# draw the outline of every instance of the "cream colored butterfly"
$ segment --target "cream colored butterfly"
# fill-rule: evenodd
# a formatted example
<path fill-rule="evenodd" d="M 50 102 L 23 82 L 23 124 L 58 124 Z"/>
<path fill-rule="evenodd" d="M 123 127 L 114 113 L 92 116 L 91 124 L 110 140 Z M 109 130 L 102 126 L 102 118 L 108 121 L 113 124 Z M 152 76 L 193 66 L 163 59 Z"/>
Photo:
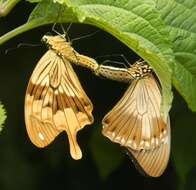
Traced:
<path fill-rule="evenodd" d="M 97 64 L 95 60 L 83 55 L 81 55 L 72 48 L 70 43 L 66 41 L 65 37 L 60 35 L 54 36 L 49 36 L 45 35 L 42 39 L 47 45 L 49 49 L 42 57 L 35 68 L 30 78 L 26 92 L 25 101 L 25 121 L 28 134 L 33 144 L 39 147 L 44 147 L 51 143 L 59 133 L 65 131 L 68 136 L 70 147 L 70 152 L 73 159 L 79 159 L 82 157 L 82 153 L 76 139 L 77 132 L 87 125 L 91 124 L 94 120 L 92 114 L 93 106 L 83 89 L 70 63 L 72 62 L 76 64 L 81 63 L 96 66 Z"/>
<path fill-rule="evenodd" d="M 161 93 L 160 88 L 156 80 L 152 74 L 151 68 L 143 61 L 130 65 L 130 68 L 118 68 L 110 66 L 100 65 L 97 68 L 97 64 L 92 70 L 98 75 L 111 79 L 126 82 L 131 82 L 127 90 L 123 96 L 110 112 L 106 115 L 102 121 L 103 127 L 102 133 L 112 141 L 119 144 L 127 149 L 131 154 L 138 169 L 142 169 L 145 174 L 155 177 L 160 176 L 164 171 L 168 163 L 170 152 L 170 125 L 169 116 L 166 124 L 160 115 Z"/>
<path fill-rule="evenodd" d="M 170 151 L 170 127 L 169 116 L 167 123 L 164 122 L 160 114 L 160 110 L 161 96 L 159 88 L 157 83 L 154 77 L 150 74 L 140 79 L 135 80 L 131 83 L 129 87 L 123 96 L 120 100 L 115 106 L 104 118 L 102 122 L 103 124 L 103 135 L 107 137 L 112 141 L 118 143 L 123 146 L 127 148 L 134 158 L 136 162 L 146 175 L 157 177 L 161 175 L 165 169 L 167 165 L 169 159 Z"/>

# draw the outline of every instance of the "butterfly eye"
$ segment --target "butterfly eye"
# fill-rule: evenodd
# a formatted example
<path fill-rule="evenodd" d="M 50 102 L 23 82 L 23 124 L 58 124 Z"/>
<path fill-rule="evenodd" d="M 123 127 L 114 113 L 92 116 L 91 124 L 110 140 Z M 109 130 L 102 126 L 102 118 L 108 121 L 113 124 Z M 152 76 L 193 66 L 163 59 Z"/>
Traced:
<path fill-rule="evenodd" d="M 41 41 L 44 43 L 48 44 L 49 38 L 53 36 L 52 35 L 50 32 L 48 32 L 42 37 Z"/>
<path fill-rule="evenodd" d="M 47 44 L 48 40 L 48 36 L 46 35 L 44 35 L 41 40 L 41 42 Z"/>

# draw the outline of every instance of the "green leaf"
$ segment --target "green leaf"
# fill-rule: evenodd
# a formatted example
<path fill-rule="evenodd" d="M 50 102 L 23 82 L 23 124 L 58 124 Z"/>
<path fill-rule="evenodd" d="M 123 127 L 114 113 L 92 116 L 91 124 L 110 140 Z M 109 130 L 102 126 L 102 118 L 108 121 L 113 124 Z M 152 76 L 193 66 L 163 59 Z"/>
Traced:
<path fill-rule="evenodd" d="M 196 0 L 157 0 L 157 7 L 160 11 L 162 17 L 167 25 L 167 29 L 170 35 L 170 39 L 173 43 L 173 49 L 175 56 L 177 62 L 175 63 L 173 73 L 173 82 L 175 86 L 179 92 L 185 99 L 189 107 L 192 111 L 196 111 Z"/>
<path fill-rule="evenodd" d="M 37 3 L 42 1 L 44 0 L 25 0 L 31 3 Z M 53 0 L 53 3 L 58 3 L 63 4 L 64 2 L 64 0 Z"/>
<path fill-rule="evenodd" d="M 183 184 L 184 184 L 189 173 L 193 167 L 196 167 L 196 150 L 195 146 L 196 142 L 195 133 L 196 135 L 196 129 L 195 125 L 196 121 L 196 114 L 190 113 L 189 114 L 185 113 L 178 113 L 178 116 L 176 120 L 172 122 L 177 126 L 173 128 L 172 143 L 172 150 L 174 162 L 177 172 Z"/>
<path fill-rule="evenodd" d="M 63 6 L 62 7 L 59 3 L 55 3 L 51 0 L 47 0 L 40 2 L 35 8 L 32 12 L 28 20 L 27 24 L 30 23 L 35 22 L 35 26 L 39 21 L 41 26 L 42 25 L 55 22 L 55 21 L 57 22 L 60 17 L 61 19 L 64 10 L 65 10 Z"/>
<path fill-rule="evenodd" d="M 156 8 L 156 3 L 152 0 L 123 0 L 119 1 L 109 0 L 64 0 L 64 4 L 55 3 L 51 0 L 44 0 L 38 4 L 32 13 L 27 23 L 11 32 L 5 35 L 0 38 L 0 44 L 1 44 L 12 37 L 27 30 L 49 23 L 64 22 L 80 22 L 90 24 L 98 27 L 108 32 L 116 37 L 134 51 L 151 65 L 159 78 L 162 86 L 163 101 L 162 102 L 162 112 L 165 119 L 170 108 L 172 99 L 171 84 L 171 70 L 174 60 L 171 45 L 168 40 L 168 34 L 165 29 L 165 26 Z"/>
<path fill-rule="evenodd" d="M 93 157 L 95 161 L 101 178 L 104 180 L 114 171 L 119 167 L 123 159 L 123 155 L 118 144 L 112 143 L 106 138 L 101 134 L 101 132 L 100 128 L 96 127 L 93 132 L 90 143 L 92 154 Z"/>
<path fill-rule="evenodd" d="M 31 3 L 37 3 L 43 1 L 41 0 L 25 0 Z"/>
<path fill-rule="evenodd" d="M 0 17 L 6 16 L 8 13 L 9 15 L 9 13 L 15 6 L 19 1 L 22 1 L 20 0 L 0 0 Z"/>
<path fill-rule="evenodd" d="M 4 126 L 5 121 L 7 117 L 6 115 L 6 111 L 4 107 L 0 101 L 0 132 L 1 132 Z"/>
<path fill-rule="evenodd" d="M 133 50 L 144 59 L 149 62 L 158 76 L 160 80 L 162 87 L 163 96 L 162 107 L 162 112 L 165 119 L 167 115 L 170 105 L 172 99 L 171 86 L 171 69 L 173 62 L 173 53 L 171 49 L 171 45 L 168 40 L 168 34 L 165 30 L 165 27 L 161 19 L 159 14 L 155 8 L 154 1 L 148 0 L 137 0 L 139 1 L 131 0 L 127 1 L 127 0 L 118 1 L 108 0 L 101 0 L 97 1 L 83 0 L 80 1 L 76 0 L 64 0 L 68 7 L 72 8 L 73 12 L 77 15 L 79 21 L 85 23 L 92 24 L 107 31 L 112 34 Z"/>
<path fill-rule="evenodd" d="M 65 3 L 64 2 L 64 0 L 53 0 L 54 3 L 58 3 L 57 2 L 61 4 Z"/>

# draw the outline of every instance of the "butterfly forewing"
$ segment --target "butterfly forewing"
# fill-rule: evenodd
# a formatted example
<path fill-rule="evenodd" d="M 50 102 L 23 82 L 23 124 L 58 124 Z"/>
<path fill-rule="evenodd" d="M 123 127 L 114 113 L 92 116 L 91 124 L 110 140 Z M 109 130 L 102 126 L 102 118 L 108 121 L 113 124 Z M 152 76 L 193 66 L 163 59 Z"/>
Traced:
<path fill-rule="evenodd" d="M 104 117 L 103 122 L 103 134 L 110 138 L 112 141 L 120 143 L 121 145 L 129 147 L 137 150 L 144 149 L 150 149 L 159 145 L 163 139 L 167 134 L 166 126 L 161 117 L 160 112 L 160 107 L 161 97 L 159 89 L 156 82 L 154 78 L 151 75 L 138 80 L 133 81 L 122 98 L 112 110 Z"/>
<path fill-rule="evenodd" d="M 80 159 L 82 156 L 82 154 L 76 139 L 77 132 L 84 127 L 84 126 L 93 122 L 93 117 L 91 113 L 93 108 L 91 101 L 89 99 L 83 90 L 77 77 L 72 68 L 72 67 L 67 59 L 56 54 L 56 52 L 52 50 L 48 50 L 38 63 L 34 70 L 29 82 L 26 93 L 25 102 L 25 119 L 27 131 L 29 136 L 31 140 L 36 146 L 40 147 L 44 147 L 51 143 L 57 135 L 63 131 L 67 133 L 70 145 L 70 150 L 71 154 L 74 159 Z"/>

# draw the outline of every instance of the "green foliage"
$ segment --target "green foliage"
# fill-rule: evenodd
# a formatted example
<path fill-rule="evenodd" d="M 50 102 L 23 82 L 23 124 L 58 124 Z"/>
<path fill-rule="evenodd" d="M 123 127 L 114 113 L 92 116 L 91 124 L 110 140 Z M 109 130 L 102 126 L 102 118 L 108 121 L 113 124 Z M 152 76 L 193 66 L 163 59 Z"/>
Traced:
<path fill-rule="evenodd" d="M 196 24 L 195 26 L 196 20 L 196 0 L 157 0 L 157 7 L 160 12 L 162 17 L 167 25 L 167 29 L 169 33 L 169 37 L 173 45 L 173 49 L 176 61 L 173 68 L 173 80 L 174 84 L 177 89 L 187 102 L 189 107 L 192 111 L 196 111 Z"/>
<path fill-rule="evenodd" d="M 195 133 L 196 135 L 196 129 L 193 123 L 196 123 L 196 119 L 195 114 L 188 113 L 190 114 L 181 113 L 178 115 L 178 119 L 173 122 L 177 122 L 174 125 L 178 127 L 174 129 L 172 137 L 172 149 L 174 161 L 175 166 L 178 174 L 183 184 L 184 183 L 185 183 L 187 177 L 192 168 L 196 167 L 196 159 L 195 154 L 196 156 L 196 150 L 195 146 L 196 142 Z"/>
<path fill-rule="evenodd" d="M 192 111 L 196 111 L 196 18 L 196 0 L 121 0 L 117 1 L 113 0 L 28 0 L 30 3 L 38 3 L 30 15 L 27 23 L 0 37 L 0 44 L 23 32 L 42 25 L 60 22 L 61 23 L 69 23 L 67 22 L 81 23 L 93 25 L 104 30 L 113 35 L 151 65 L 159 78 L 162 86 L 163 99 L 162 104 L 162 112 L 165 117 L 170 109 L 172 99 L 171 82 L 186 101 L 189 107 Z M 196 153 L 186 139 L 192 139 L 191 145 L 196 143 L 193 137 L 195 128 L 191 128 L 191 121 L 196 119 L 192 116 L 186 118 L 182 117 L 175 123 L 179 128 L 177 133 L 173 133 L 172 143 L 173 142 L 174 159 L 177 171 L 183 182 L 186 178 L 196 161 L 194 157 Z M 121 155 L 116 153 L 116 149 L 107 144 L 95 129 L 92 139 L 92 152 L 98 166 L 102 178 L 104 178 L 112 172 L 119 164 L 122 159 Z M 115 154 L 113 162 L 110 162 L 111 157 Z M 3 118 L 5 119 L 5 115 L 2 111 Z M 186 161 L 184 156 L 186 154 Z"/>
<path fill-rule="evenodd" d="M 152 0 L 141 0 L 135 1 L 131 0 L 127 1 L 100 0 L 94 1 L 90 0 L 64 1 L 64 4 L 55 3 L 51 0 L 46 0 L 40 2 L 35 8 L 30 17 L 27 23 L 4 36 L 0 37 L 0 44 L 17 34 L 38 26 L 50 23 L 61 22 L 80 22 L 94 25 L 102 29 L 107 31 L 116 37 L 133 50 L 144 59 L 150 63 L 160 80 L 162 87 L 163 96 L 162 109 L 164 116 L 166 116 L 170 108 L 172 98 L 171 87 L 171 74 L 172 66 L 174 63 L 174 59 L 171 45 L 168 38 L 169 36 L 167 32 L 163 21 L 160 16 L 160 14 L 156 8 L 156 3 Z"/>
<path fill-rule="evenodd" d="M 31 3 L 36 3 L 41 2 L 41 0 L 25 0 Z"/>
<path fill-rule="evenodd" d="M 131 0 L 127 1 L 97 0 L 92 1 L 86 0 L 45 0 L 38 3 L 34 10 L 31 14 L 27 24 L 15 30 L 7 36 L 6 35 L 0 38 L 0 43 L 2 43 L 15 35 L 35 27 L 49 23 L 62 22 L 81 22 L 94 25 L 107 31 L 115 36 L 133 50 L 144 59 L 150 63 L 158 76 L 162 85 L 163 91 L 163 111 L 165 116 L 169 109 L 172 98 L 171 91 L 171 70 L 173 70 L 173 82 L 178 91 L 186 100 L 190 108 L 194 111 L 196 110 L 196 101 L 195 68 L 196 55 L 194 50 L 196 45 L 195 41 L 196 37 L 194 24 L 196 20 L 196 14 L 194 11 L 196 6 L 196 2 L 193 0 L 187 0 L 183 1 L 179 0 L 147 0 L 149 1 L 143 0 L 135 1 Z M 33 0 L 33 2 L 39 2 L 38 0 Z M 176 59 L 174 60 L 174 55 Z"/>
<path fill-rule="evenodd" d="M 0 0 L 0 17 L 6 16 L 14 7 L 20 0 Z"/>
<path fill-rule="evenodd" d="M 4 107 L 0 101 L 0 132 L 1 132 L 4 126 L 5 121 L 7 117 L 6 115 L 6 111 Z"/>

